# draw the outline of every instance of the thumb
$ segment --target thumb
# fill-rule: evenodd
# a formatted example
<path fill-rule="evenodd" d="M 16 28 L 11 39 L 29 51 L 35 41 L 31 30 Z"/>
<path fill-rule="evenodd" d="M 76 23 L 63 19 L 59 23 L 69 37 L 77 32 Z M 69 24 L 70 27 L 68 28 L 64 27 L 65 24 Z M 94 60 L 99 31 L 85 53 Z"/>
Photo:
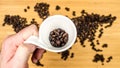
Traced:
<path fill-rule="evenodd" d="M 28 59 L 29 59 L 30 55 L 36 49 L 36 46 L 31 44 L 22 44 L 17 48 L 17 50 L 14 56 L 11 61 L 13 61 L 14 63 L 16 63 L 15 67 L 17 68 L 19 67 L 20 68 L 20 67 L 23 68 L 23 67 L 26 67 L 26 64 L 28 63 Z M 22 67 L 21 66 L 22 66 Z"/>

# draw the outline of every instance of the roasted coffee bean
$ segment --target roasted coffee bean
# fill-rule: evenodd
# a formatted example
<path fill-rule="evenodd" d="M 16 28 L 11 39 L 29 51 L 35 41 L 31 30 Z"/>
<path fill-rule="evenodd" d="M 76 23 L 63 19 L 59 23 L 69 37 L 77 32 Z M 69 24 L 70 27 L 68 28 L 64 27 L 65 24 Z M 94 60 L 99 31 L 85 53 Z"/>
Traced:
<path fill-rule="evenodd" d="M 60 38 L 60 41 L 63 42 L 63 38 Z"/>
<path fill-rule="evenodd" d="M 30 6 L 27 6 L 27 9 L 30 9 Z"/>
<path fill-rule="evenodd" d="M 108 46 L 108 44 L 104 44 L 103 43 L 102 48 L 107 48 Z"/>
<path fill-rule="evenodd" d="M 67 17 L 68 17 L 68 15 L 64 15 Z"/>
<path fill-rule="evenodd" d="M 60 36 L 62 35 L 58 36 L 59 38 L 59 39 L 63 36 Z"/>
<path fill-rule="evenodd" d="M 24 9 L 24 12 L 27 12 L 27 9 Z"/>
<path fill-rule="evenodd" d="M 57 35 L 56 40 L 59 40 L 59 37 Z"/>
<path fill-rule="evenodd" d="M 66 11 L 70 11 L 70 8 L 66 7 L 65 8 Z"/>
<path fill-rule="evenodd" d="M 55 38 L 51 38 L 52 41 L 55 41 Z"/>
<path fill-rule="evenodd" d="M 72 47 L 68 48 L 71 49 L 72 49 Z"/>
<path fill-rule="evenodd" d="M 60 45 L 61 41 L 60 43 L 60 40 L 56 40 L 56 44 L 59 45 Z"/>
<path fill-rule="evenodd" d="M 55 9 L 58 10 L 62 9 L 61 8 L 58 4 Z"/>
<path fill-rule="evenodd" d="M 61 31 L 60 27 L 59 29 L 58 27 L 57 32 L 60 33 Z M 63 30 L 63 32 L 64 32 L 64 31 Z"/>
<path fill-rule="evenodd" d="M 74 57 L 74 53 L 71 53 L 70 59 L 71 58 L 73 58 Z"/>
<path fill-rule="evenodd" d="M 50 42 L 52 46 L 57 47 L 61 47 L 65 45 L 67 43 L 68 39 L 68 33 L 67 33 L 63 30 L 59 28 L 58 29 L 54 29 L 54 30 L 50 32 L 49 39 Z"/>
<path fill-rule="evenodd" d="M 103 33 L 104 32 L 100 32 L 100 35 L 99 33 L 98 38 L 102 38 L 101 37 Z"/>
<path fill-rule="evenodd" d="M 76 12 L 74 10 L 72 13 L 73 16 L 76 16 Z"/>
<path fill-rule="evenodd" d="M 63 34 L 66 32 L 61 32 L 60 35 L 63 36 Z"/>
<path fill-rule="evenodd" d="M 57 36 L 55 35 L 51 35 L 52 38 L 55 38 Z"/>
<path fill-rule="evenodd" d="M 87 46 L 83 45 L 81 46 L 85 47 Z"/>
<path fill-rule="evenodd" d="M 57 35 L 61 34 L 57 31 L 54 33 Z"/>
<path fill-rule="evenodd" d="M 69 34 L 65 33 L 61 36 L 63 37 L 67 37 L 68 35 Z"/>
<path fill-rule="evenodd" d="M 99 42 L 99 40 L 96 40 L 97 45 L 101 44 Z"/>
<path fill-rule="evenodd" d="M 82 14 L 86 13 L 85 10 L 82 10 L 81 13 Z"/>
<path fill-rule="evenodd" d="M 99 32 L 103 32 L 103 28 L 102 27 L 99 31 Z"/>
<path fill-rule="evenodd" d="M 68 36 L 64 37 L 64 42 L 67 42 L 68 40 Z"/>
<path fill-rule="evenodd" d="M 62 43 L 61 46 L 64 46 L 65 44 L 66 43 Z"/>
<path fill-rule="evenodd" d="M 54 41 L 49 42 L 52 44 L 50 45 L 54 45 L 55 44 Z"/>
<path fill-rule="evenodd" d="M 54 32 L 52 31 L 51 30 L 50 35 L 54 35 Z"/>
<path fill-rule="evenodd" d="M 32 21 L 35 21 L 35 18 L 32 18 Z"/>

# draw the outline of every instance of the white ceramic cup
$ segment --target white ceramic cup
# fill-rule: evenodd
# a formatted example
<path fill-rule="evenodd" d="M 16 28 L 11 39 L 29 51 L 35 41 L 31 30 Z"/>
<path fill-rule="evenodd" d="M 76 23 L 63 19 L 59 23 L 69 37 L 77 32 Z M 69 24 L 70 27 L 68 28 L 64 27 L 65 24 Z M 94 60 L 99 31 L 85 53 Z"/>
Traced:
<path fill-rule="evenodd" d="M 70 48 L 74 43 L 76 39 L 77 33 L 76 28 L 73 22 L 68 18 L 64 16 L 60 15 L 53 15 L 55 16 L 51 16 L 44 20 L 39 29 L 39 37 L 35 36 L 31 36 L 23 43 L 30 43 L 35 45 L 39 47 L 37 48 L 42 48 L 49 51 L 54 52 L 61 52 L 66 50 Z M 68 33 L 68 42 L 62 47 L 55 47 L 50 44 L 49 37 L 50 32 L 54 30 L 54 29 L 58 29 L 56 28 L 60 28 L 64 30 L 66 30 L 64 31 Z"/>

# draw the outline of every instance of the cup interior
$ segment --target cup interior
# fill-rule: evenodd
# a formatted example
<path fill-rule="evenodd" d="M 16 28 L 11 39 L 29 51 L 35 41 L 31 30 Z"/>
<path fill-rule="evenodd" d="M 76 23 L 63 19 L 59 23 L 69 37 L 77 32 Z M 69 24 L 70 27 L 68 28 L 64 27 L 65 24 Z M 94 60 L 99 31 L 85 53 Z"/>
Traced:
<path fill-rule="evenodd" d="M 73 22 L 68 18 L 64 16 L 60 15 L 53 15 L 55 16 L 51 16 L 44 20 L 40 27 L 39 32 L 39 41 L 41 41 L 43 45 L 43 47 L 47 49 L 49 51 L 56 52 L 60 52 L 64 51 L 68 49 L 72 46 L 76 39 L 77 31 L 76 33 L 76 28 Z M 64 31 L 68 33 L 68 42 L 64 45 L 66 46 L 60 47 L 55 47 L 50 44 L 49 37 L 50 32 L 54 30 L 54 29 L 58 29 L 56 28 L 60 28 L 64 30 L 66 30 Z"/>

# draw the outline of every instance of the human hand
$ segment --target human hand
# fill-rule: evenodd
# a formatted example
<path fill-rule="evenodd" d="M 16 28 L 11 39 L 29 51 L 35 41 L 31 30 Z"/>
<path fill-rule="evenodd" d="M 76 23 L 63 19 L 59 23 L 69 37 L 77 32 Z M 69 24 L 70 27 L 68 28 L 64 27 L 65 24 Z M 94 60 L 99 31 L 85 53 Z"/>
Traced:
<path fill-rule="evenodd" d="M 0 68 L 29 68 L 28 64 L 28 60 L 30 56 L 31 53 L 33 53 L 32 57 L 31 59 L 33 63 L 37 63 L 37 62 L 41 57 L 44 52 L 44 50 L 42 49 L 36 49 L 36 46 L 32 44 L 25 44 L 23 43 L 26 39 L 32 35 L 38 36 L 38 31 L 36 26 L 34 25 L 30 25 L 32 26 L 29 26 L 25 28 L 16 34 L 9 36 L 5 39 L 2 45 L 2 48 L 0 58 L 0 63 L 1 61 L 0 66 Z"/>

